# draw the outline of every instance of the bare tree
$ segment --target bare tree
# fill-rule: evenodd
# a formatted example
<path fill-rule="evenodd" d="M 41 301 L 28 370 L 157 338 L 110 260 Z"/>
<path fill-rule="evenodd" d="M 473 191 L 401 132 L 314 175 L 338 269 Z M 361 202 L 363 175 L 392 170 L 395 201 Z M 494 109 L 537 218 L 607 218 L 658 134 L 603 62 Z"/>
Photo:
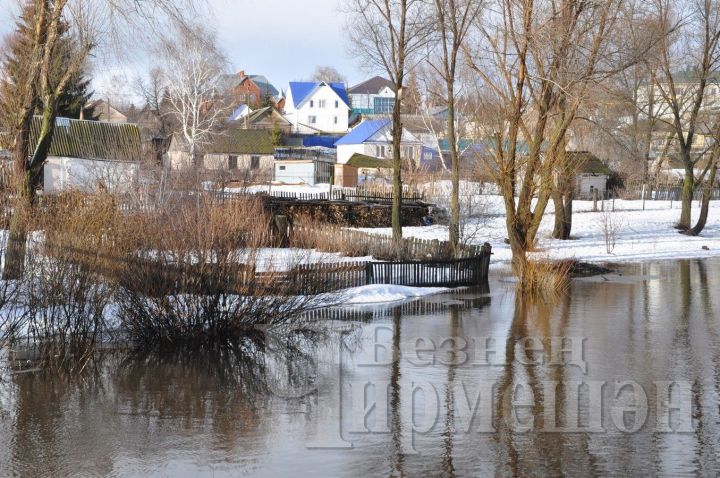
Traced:
<path fill-rule="evenodd" d="M 431 55 L 429 63 L 442 79 L 444 86 L 444 102 L 447 108 L 447 135 L 451 165 L 451 180 L 452 186 L 450 208 L 449 240 L 453 253 L 457 252 L 460 239 L 460 218 L 459 187 L 460 173 L 458 143 L 458 134 L 456 130 L 456 86 L 461 49 L 470 30 L 480 15 L 484 0 L 434 0 L 435 12 L 439 39 L 439 51 Z"/>
<path fill-rule="evenodd" d="M 488 107 L 499 113 L 491 152 L 488 156 L 489 168 L 495 176 L 505 203 L 507 231 L 513 255 L 513 268 L 523 286 L 527 281 L 527 252 L 534 246 L 541 221 L 551 196 L 555 171 L 565 156 L 566 136 L 589 89 L 598 79 L 605 46 L 614 28 L 620 1 L 587 2 L 580 0 L 562 0 L 558 2 L 535 2 L 531 0 L 502 0 L 492 7 L 493 12 L 486 17 L 487 24 L 481 25 L 482 41 L 475 51 L 467 51 L 473 69 L 481 79 L 481 85 L 491 90 L 494 104 Z"/>
<path fill-rule="evenodd" d="M 392 114 L 392 142 L 393 188 L 392 220 L 393 238 L 398 241 L 402 236 L 401 210 L 402 206 L 402 168 L 401 147 L 403 127 L 401 116 L 406 75 L 418 63 L 418 55 L 426 44 L 432 32 L 428 22 L 426 3 L 421 0 L 347 0 L 353 26 L 349 30 L 352 50 L 370 67 L 384 71 L 394 86 L 396 99 Z"/>
<path fill-rule="evenodd" d="M 160 52 L 163 62 L 163 79 L 167 86 L 168 98 L 172 113 L 179 125 L 179 132 L 188 146 L 191 160 L 196 164 L 200 149 L 211 142 L 219 127 L 226 117 L 227 109 L 222 101 L 219 89 L 219 82 L 226 61 L 216 45 L 214 33 L 199 25 L 189 27 L 177 24 L 176 34 L 162 39 Z"/>
<path fill-rule="evenodd" d="M 311 80 L 317 82 L 336 83 L 340 83 L 347 84 L 347 80 L 345 76 L 340 73 L 337 69 L 331 66 L 317 66 L 312 76 Z"/>
<path fill-rule="evenodd" d="M 720 63 L 720 3 L 716 0 L 695 0 L 684 2 L 677 2 L 669 0 L 655 0 L 657 26 L 664 33 L 659 44 L 659 63 L 658 74 L 654 77 L 657 97 L 670 111 L 667 120 L 673 131 L 677 147 L 677 154 L 684 166 L 685 171 L 682 192 L 682 209 L 677 228 L 683 231 L 695 231 L 691 226 L 691 206 L 696 184 L 695 169 L 700 161 L 707 158 L 705 154 L 700 154 L 707 146 L 698 144 L 696 137 L 708 128 L 708 123 L 703 124 L 704 118 L 703 112 L 708 88 L 715 81 Z M 705 168 L 701 180 L 710 168 Z"/>

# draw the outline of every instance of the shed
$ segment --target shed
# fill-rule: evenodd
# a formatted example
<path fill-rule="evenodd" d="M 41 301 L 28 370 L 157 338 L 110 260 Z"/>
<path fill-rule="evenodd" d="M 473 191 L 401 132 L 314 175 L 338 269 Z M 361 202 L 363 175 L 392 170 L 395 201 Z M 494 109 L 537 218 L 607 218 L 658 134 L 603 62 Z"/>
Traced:
<path fill-rule="evenodd" d="M 287 184 L 299 184 L 312 186 L 330 183 L 333 175 L 333 163 L 315 159 L 288 159 L 286 160 L 276 160 L 274 167 L 274 181 Z"/>
<path fill-rule="evenodd" d="M 374 180 L 382 170 L 392 169 L 392 164 L 391 160 L 378 158 L 358 153 L 355 153 L 345 164 L 339 163 L 335 164 L 335 185 L 342 187 L 356 187 L 358 184 Z"/>
<path fill-rule="evenodd" d="M 43 185 L 45 193 L 53 193 L 65 190 L 74 190 L 93 191 L 102 189 L 119 192 L 126 192 L 138 182 L 142 155 L 141 138 L 139 128 L 134 124 L 76 120 L 65 118 L 57 118 L 54 135 L 43 171 Z M 29 149 L 33 151 L 37 144 L 41 123 L 41 117 L 35 117 L 31 125 Z"/>
<path fill-rule="evenodd" d="M 576 165 L 575 186 L 575 193 L 577 198 L 592 198 L 595 189 L 600 197 L 604 196 L 607 190 L 607 184 L 612 172 L 610 168 L 592 153 L 585 151 L 567 152 L 570 163 Z"/>

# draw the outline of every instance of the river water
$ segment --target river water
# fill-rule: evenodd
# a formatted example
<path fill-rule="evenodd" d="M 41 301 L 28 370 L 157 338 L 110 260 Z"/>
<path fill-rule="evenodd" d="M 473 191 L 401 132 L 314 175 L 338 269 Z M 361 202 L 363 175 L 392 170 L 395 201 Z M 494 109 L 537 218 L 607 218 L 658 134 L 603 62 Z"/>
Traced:
<path fill-rule="evenodd" d="M 720 260 L 652 263 L 622 267 L 621 275 L 575 280 L 568 295 L 551 301 L 518 301 L 509 282 L 493 281 L 490 291 L 466 290 L 390 307 L 322 311 L 315 317 L 313 334 L 297 332 L 292 340 L 268 340 L 259 348 L 212 354 L 180 353 L 174 356 L 133 356 L 111 354 L 78 377 L 36 372 L 3 372 L 0 388 L 0 476 L 11 476 L 485 476 L 716 476 L 720 471 L 720 323 L 718 295 Z"/>

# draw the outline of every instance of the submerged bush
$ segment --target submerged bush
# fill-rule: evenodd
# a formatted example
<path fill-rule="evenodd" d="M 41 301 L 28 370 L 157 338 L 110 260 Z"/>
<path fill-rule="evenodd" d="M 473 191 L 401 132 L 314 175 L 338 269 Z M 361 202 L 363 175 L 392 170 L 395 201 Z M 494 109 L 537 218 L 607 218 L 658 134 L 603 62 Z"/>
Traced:
<path fill-rule="evenodd" d="M 569 288 L 571 276 L 574 266 L 574 261 L 570 260 L 555 261 L 547 259 L 531 259 L 526 262 L 518 284 L 521 292 L 529 295 L 542 296 L 546 297 L 565 293 Z"/>

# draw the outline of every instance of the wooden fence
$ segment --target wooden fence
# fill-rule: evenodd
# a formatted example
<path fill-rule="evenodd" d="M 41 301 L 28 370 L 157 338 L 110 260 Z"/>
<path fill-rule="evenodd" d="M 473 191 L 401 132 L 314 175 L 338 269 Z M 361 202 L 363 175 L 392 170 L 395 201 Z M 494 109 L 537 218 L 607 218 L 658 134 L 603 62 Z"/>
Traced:
<path fill-rule="evenodd" d="M 676 184 L 647 184 L 644 190 L 644 200 L 670 201 L 680 201 L 683 187 L 681 183 Z M 643 199 L 643 186 L 639 183 L 632 183 L 625 188 L 624 195 L 629 199 Z M 696 185 L 693 197 L 694 200 L 702 200 L 704 193 L 704 189 L 702 185 Z M 711 194 L 711 200 L 720 200 L 720 188 L 714 187 Z"/>
<path fill-rule="evenodd" d="M 398 245 L 393 238 L 389 236 L 373 234 L 363 231 L 328 226 L 323 228 L 298 226 L 296 224 L 293 228 L 293 233 L 313 238 L 313 247 L 324 252 L 347 253 L 354 245 L 356 255 L 372 256 L 378 259 L 389 259 L 399 256 L 416 260 L 447 258 L 451 257 L 450 245 L 447 241 L 418 239 L 420 238 L 405 237 L 400 240 L 400 251 L 398 251 Z M 454 258 L 464 259 L 483 255 L 483 246 L 469 245 L 460 245 L 460 250 L 455 254 Z"/>
<path fill-rule="evenodd" d="M 490 244 L 484 244 L 478 256 L 463 259 L 443 260 L 378 262 L 374 261 L 303 265 L 297 267 L 288 273 L 296 291 L 303 294 L 317 294 L 366 285 L 381 284 L 421 287 L 453 287 L 485 285 L 488 281 L 490 259 L 492 254 Z"/>
<path fill-rule="evenodd" d="M 275 198 L 302 201 L 342 201 L 359 202 L 382 203 L 391 203 L 394 195 L 392 190 L 375 188 L 368 189 L 360 188 L 335 188 L 332 192 L 308 193 L 289 191 L 275 190 L 253 193 L 255 195 L 268 195 Z M 407 202 L 418 202 L 424 200 L 424 195 L 418 192 L 404 189 L 402 196 L 402 201 Z M 244 196 L 247 194 L 241 193 L 218 192 L 218 197 L 222 199 L 236 199 Z"/>

